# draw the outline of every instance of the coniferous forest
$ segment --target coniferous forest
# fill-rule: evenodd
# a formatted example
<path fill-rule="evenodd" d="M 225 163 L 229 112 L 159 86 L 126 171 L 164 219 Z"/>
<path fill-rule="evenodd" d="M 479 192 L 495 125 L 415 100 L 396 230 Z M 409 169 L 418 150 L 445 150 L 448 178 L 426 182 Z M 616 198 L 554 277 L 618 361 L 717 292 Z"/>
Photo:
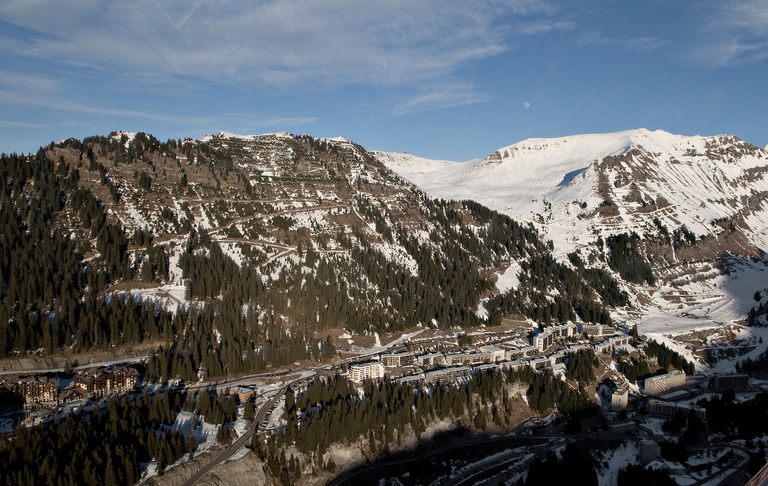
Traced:
<path fill-rule="evenodd" d="M 336 145 L 307 136 L 265 137 L 244 148 L 231 141 L 158 140 L 147 134 L 119 135 L 53 143 L 32 155 L 0 155 L 0 357 L 67 355 L 152 345 L 142 369 L 144 382 L 193 381 L 294 366 L 297 361 L 328 362 L 338 355 L 329 331 L 335 328 L 361 335 L 427 327 L 468 329 L 502 324 L 502 318 L 529 319 L 544 325 L 569 321 L 612 324 L 610 309 L 629 305 L 629 297 L 610 269 L 629 281 L 653 281 L 632 238 L 610 240 L 607 265 L 587 265 L 578 252 L 560 262 L 531 224 L 523 224 L 474 202 L 434 199 L 399 178 L 358 145 Z M 336 466 L 321 459 L 333 444 L 361 443 L 373 458 L 409 436 L 420 437 L 434 421 L 455 420 L 476 431 L 510 427 L 518 405 L 509 390 L 523 389 L 528 408 L 537 413 L 557 412 L 576 421 L 596 409 L 586 387 L 595 380 L 596 355 L 590 350 L 567 355 L 567 381 L 531 370 L 479 372 L 459 385 L 440 383 L 424 388 L 389 381 L 365 382 L 359 391 L 342 377 L 314 381 L 307 389 L 287 392 L 284 417 L 287 426 L 265 442 L 252 442 L 272 478 L 293 485 L 307 469 L 330 471 Z M 237 402 L 210 389 L 191 394 L 173 392 L 107 400 L 106 406 L 22 431 L 0 449 L 6 464 L 4 483 L 33 484 L 58 476 L 63 484 L 134 484 L 147 462 L 156 461 L 158 472 L 198 446 L 170 426 L 180 410 L 205 416 L 208 423 L 222 424 L 221 441 L 237 417 Z M 514 288 L 499 291 L 496 277 L 512 265 L 519 270 Z M 664 366 L 688 366 L 665 347 L 650 350 Z M 57 454 L 44 449 L 55 441 L 71 441 L 79 446 Z M 562 458 L 567 469 L 578 453 L 575 449 Z M 33 469 L 30 454 L 40 458 L 41 467 Z M 245 409 L 253 416 L 255 407 L 249 400 Z M 284 453 L 294 447 L 302 457 Z M 255 163 L 269 158 L 270 168 Z"/>
<path fill-rule="evenodd" d="M 292 230 L 290 218 L 279 215 L 260 221 L 248 215 L 279 212 L 263 200 L 275 187 L 244 178 L 236 151 L 190 140 L 161 142 L 143 133 L 130 140 L 123 137 L 95 137 L 52 144 L 33 155 L 2 155 L 0 162 L 0 356 L 12 356 L 37 349 L 44 353 L 73 352 L 150 342 L 161 342 L 148 366 L 149 380 L 223 375 L 306 359 L 316 360 L 335 355 L 333 344 L 318 334 L 333 326 L 359 333 L 405 329 L 419 323 L 466 326 L 499 322 L 502 316 L 530 317 L 542 323 L 578 319 L 590 322 L 610 323 L 607 307 L 627 305 L 626 296 L 605 272 L 556 262 L 534 229 L 470 201 L 452 202 L 432 199 L 397 178 L 369 156 L 363 162 L 368 180 L 358 179 L 348 203 L 355 220 L 333 230 Z M 280 142 L 304 156 L 289 163 L 306 163 L 321 169 L 326 176 L 309 180 L 338 190 L 349 185 L 343 173 L 359 162 L 360 148 L 352 155 L 308 136 Z M 256 248 L 238 263 L 222 247 L 221 236 L 258 240 L 270 235 L 294 244 L 294 259 L 270 262 Z M 161 286 L 173 278 L 185 283 L 187 301 L 172 312 L 150 298 L 138 298 L 129 288 Z M 498 293 L 486 270 L 521 261 L 520 286 L 506 293 Z M 169 214 L 168 204 L 143 208 L 157 219 L 151 227 L 120 216 L 128 208 L 171 197 L 183 201 Z M 394 263 L 380 249 L 383 244 L 400 247 L 413 263 L 411 268 Z M 223 202 L 210 194 L 225 189 L 243 202 Z M 476 312 L 477 302 L 487 295 L 489 315 L 481 318 Z M 200 226 L 200 216 L 215 221 L 224 233 Z M 193 214 L 190 203 L 206 199 L 202 216 Z M 552 287 L 560 289 L 553 299 L 548 290 Z"/>

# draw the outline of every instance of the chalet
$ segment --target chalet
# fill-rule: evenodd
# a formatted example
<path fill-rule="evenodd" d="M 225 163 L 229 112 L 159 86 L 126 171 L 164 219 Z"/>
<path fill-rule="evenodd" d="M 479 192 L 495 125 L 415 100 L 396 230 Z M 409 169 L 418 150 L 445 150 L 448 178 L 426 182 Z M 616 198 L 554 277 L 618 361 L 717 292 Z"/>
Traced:
<path fill-rule="evenodd" d="M 58 379 L 45 377 L 32 377 L 34 378 L 25 379 L 18 381 L 18 390 L 23 398 L 25 408 L 29 408 L 37 406 L 46 406 L 51 407 L 57 405 L 58 395 Z"/>

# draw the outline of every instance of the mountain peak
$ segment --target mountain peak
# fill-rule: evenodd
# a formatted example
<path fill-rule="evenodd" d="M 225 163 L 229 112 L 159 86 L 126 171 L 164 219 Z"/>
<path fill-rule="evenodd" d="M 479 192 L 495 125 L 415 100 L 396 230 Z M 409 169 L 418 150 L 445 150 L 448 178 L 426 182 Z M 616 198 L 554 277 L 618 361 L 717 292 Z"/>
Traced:
<path fill-rule="evenodd" d="M 674 134 L 661 130 L 652 131 L 645 128 L 636 129 L 614 132 L 573 135 L 550 138 L 529 138 L 508 146 L 497 149 L 485 159 L 486 163 L 497 163 L 507 159 L 527 158 L 531 155 L 537 153 L 547 153 L 552 158 L 560 160 L 567 159 L 578 159 L 582 162 L 590 162 L 611 155 L 615 155 L 629 151 L 632 147 L 640 147 L 653 152 L 674 152 L 676 147 L 685 144 L 702 145 L 704 137 L 699 136 L 689 137 Z"/>

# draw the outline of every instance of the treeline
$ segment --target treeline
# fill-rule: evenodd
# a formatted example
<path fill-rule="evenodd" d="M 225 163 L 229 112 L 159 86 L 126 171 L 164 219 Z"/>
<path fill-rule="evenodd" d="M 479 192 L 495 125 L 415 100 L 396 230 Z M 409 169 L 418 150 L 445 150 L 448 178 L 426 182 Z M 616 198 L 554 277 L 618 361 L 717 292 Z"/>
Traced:
<path fill-rule="evenodd" d="M 321 339 L 314 336 L 310 329 L 295 324 L 286 328 L 274 313 L 259 311 L 255 305 L 248 305 L 248 310 L 243 314 L 243 304 L 229 292 L 219 301 L 210 301 L 207 305 L 187 308 L 180 307 L 173 317 L 178 326 L 174 327 L 175 337 L 168 345 L 158 347 L 147 364 L 146 376 L 149 381 L 163 381 L 177 377 L 186 380 L 197 380 L 199 372 L 208 378 L 249 371 L 260 371 L 266 369 L 267 365 L 284 366 L 299 360 L 320 361 L 336 355 L 336 351 L 329 338 Z"/>
<path fill-rule="evenodd" d="M 637 383 L 638 378 L 650 374 L 650 369 L 646 360 L 641 357 L 637 359 L 626 356 L 621 358 L 617 362 L 617 370 L 621 373 L 632 383 Z"/>
<path fill-rule="evenodd" d="M 371 457 L 388 452 L 393 445 L 400 444 L 405 436 L 413 434 L 419 437 L 433 421 L 449 417 L 465 420 L 471 416 L 471 426 L 483 430 L 492 424 L 503 427 L 508 425 L 513 412 L 512 403 L 503 384 L 504 376 L 497 372 L 482 372 L 463 385 L 435 384 L 430 391 L 407 384 L 399 384 L 386 380 L 378 382 L 369 381 L 362 384 L 362 393 L 358 394 L 347 380 L 341 377 L 315 382 L 306 390 L 298 393 L 289 392 L 286 397 L 284 417 L 287 423 L 286 429 L 272 437 L 267 444 L 255 439 L 252 445 L 257 454 L 264 460 L 270 475 L 283 484 L 296 484 L 304 470 L 335 470 L 335 464 L 322 457 L 332 443 L 350 444 L 359 442 Z M 286 456 L 285 449 L 293 443 L 301 454 Z"/>
<path fill-rule="evenodd" d="M 185 395 L 173 391 L 151 396 L 146 394 L 137 399 L 119 398 L 109 399 L 105 410 L 97 407 L 90 412 L 70 413 L 65 419 L 55 419 L 52 423 L 30 428 L 18 427 L 14 439 L 4 439 L 0 449 L 0 456 L 3 466 L 0 470 L 0 483 L 8 485 L 55 484 L 68 485 L 106 485 L 135 484 L 141 476 L 141 464 L 156 460 L 159 474 L 163 473 L 166 466 L 173 463 L 185 453 L 194 451 L 198 444 L 169 428 L 184 403 Z"/>
<path fill-rule="evenodd" d="M 163 282 L 169 278 L 169 253 L 148 230 L 136 230 L 130 236 L 112 219 L 93 192 L 80 183 L 80 169 L 98 171 L 100 183 L 109 187 L 113 203 L 122 200 L 104 165 L 143 163 L 147 169 L 134 171 L 145 190 L 158 191 L 157 160 L 183 156 L 224 172 L 234 170 L 231 154 L 222 148 L 171 140 L 163 143 L 144 133 L 130 139 L 125 135 L 71 140 L 49 147 L 49 153 L 79 154 L 78 166 L 52 162 L 43 150 L 32 156 L 0 156 L 0 273 L 0 356 L 42 348 L 47 354 L 67 346 L 77 350 L 158 340 L 165 343 L 150 360 L 147 375 L 151 380 L 179 377 L 192 380 L 201 372 L 209 377 L 334 356 L 335 350 L 329 340 L 318 337 L 329 327 L 344 327 L 352 332 L 395 331 L 435 320 L 440 325 L 474 326 L 486 322 L 475 313 L 478 300 L 494 290 L 489 270 L 524 259 L 520 288 L 490 300 L 490 324 L 497 324 L 505 314 L 516 314 L 546 323 L 577 318 L 591 322 L 611 322 L 607 307 L 625 305 L 626 297 L 606 272 L 558 264 L 531 225 L 524 225 L 471 201 L 455 202 L 434 200 L 417 191 L 403 194 L 403 208 L 363 194 L 351 201 L 365 220 L 333 236 L 347 253 L 323 254 L 307 244 L 298 261 L 266 263 L 261 269 L 249 264 L 239 266 L 202 230 L 191 229 L 179 261 L 187 286 L 187 296 L 204 304 L 170 314 L 151 303 L 136 302 L 108 293 L 114 284 L 132 280 Z M 391 261 L 377 246 L 382 241 L 402 246 L 415 263 L 415 272 Z M 352 155 L 335 151 L 319 158 L 336 161 L 340 171 Z M 308 150 L 331 150 L 301 138 L 289 142 Z M 414 236 L 414 227 L 424 230 L 421 237 Z M 552 301 L 551 289 L 559 289 Z M 372 222 L 376 236 L 368 230 Z"/>
<path fill-rule="evenodd" d="M 676 250 L 683 248 L 694 246 L 700 239 L 705 239 L 703 234 L 699 239 L 692 231 L 688 229 L 686 225 L 682 225 L 671 233 L 669 231 L 666 225 L 664 225 L 658 217 L 654 217 L 653 223 L 659 232 L 657 239 L 660 237 L 663 243 L 669 244 Z M 655 235 L 647 234 L 646 233 L 645 238 L 653 238 Z"/>
<path fill-rule="evenodd" d="M 752 374 L 764 373 L 768 368 L 768 350 L 755 358 L 747 357 L 744 361 L 737 362 L 736 367 L 737 371 Z"/>
<path fill-rule="evenodd" d="M 684 371 L 686 374 L 690 375 L 695 372 L 695 365 L 690 362 L 677 352 L 670 349 L 664 344 L 651 340 L 649 340 L 645 349 L 646 354 L 652 357 L 656 357 L 659 365 L 664 368 L 671 366 L 676 369 Z"/>
<path fill-rule="evenodd" d="M 578 390 L 548 373 L 541 373 L 526 369 L 502 372 L 491 370 L 479 372 L 462 384 L 433 384 L 428 387 L 394 383 L 388 380 L 363 382 L 361 394 L 343 377 L 316 381 L 300 392 L 289 390 L 286 395 L 284 414 L 286 428 L 265 442 L 255 439 L 251 445 L 264 461 L 272 477 L 284 484 L 293 484 L 300 479 L 303 471 L 335 470 L 335 465 L 323 457 L 332 444 L 362 444 L 363 450 L 372 457 L 389 452 L 392 445 L 399 445 L 406 436 L 413 434 L 418 438 L 433 421 L 449 418 L 465 421 L 468 426 L 476 430 L 509 426 L 514 410 L 514 402 L 509 395 L 507 384 L 515 383 L 528 384 L 528 404 L 533 410 L 543 413 L 556 408 L 564 415 L 577 417 L 593 411 L 596 407 L 587 397 L 580 382 Z M 587 353 L 576 359 L 585 363 L 593 363 Z M 287 455 L 285 451 L 293 445 L 299 454 Z"/>
<path fill-rule="evenodd" d="M 617 272 L 627 281 L 639 284 L 646 283 L 652 286 L 655 282 L 651 266 L 642 254 L 640 250 L 640 238 L 635 232 L 629 234 L 625 233 L 609 236 L 606 241 L 609 250 L 609 254 L 607 262 L 610 268 Z M 602 244 L 602 239 L 598 241 Z"/>
<path fill-rule="evenodd" d="M 567 357 L 567 368 L 568 378 L 581 383 L 590 383 L 595 381 L 595 368 L 599 366 L 599 362 L 593 350 L 590 348 L 569 353 Z"/>
<path fill-rule="evenodd" d="M 62 162 L 54 164 L 41 149 L 35 156 L 1 155 L 0 163 L 0 256 L 0 356 L 40 348 L 49 353 L 64 347 L 84 350 L 96 346 L 128 344 L 170 335 L 172 316 L 148 302 L 133 302 L 117 296 L 105 299 L 101 292 L 116 281 L 133 278 L 138 275 L 147 281 L 168 278 L 168 261 L 164 248 L 147 244 L 144 256 L 131 265 L 128 256 L 129 240 L 120 226 L 109 221 L 103 207 L 90 191 L 79 187 L 80 174 Z M 69 235 L 83 232 L 80 242 Z M 66 224 L 73 218 L 75 223 L 70 229 Z M 89 251 L 94 256 L 85 259 Z"/>
<path fill-rule="evenodd" d="M 600 268 L 590 268 L 585 265 L 579 253 L 575 251 L 567 255 L 569 260 L 577 269 L 583 277 L 586 282 L 600 295 L 606 305 L 614 307 L 622 307 L 629 304 L 629 295 L 619 287 L 618 282 L 607 272 Z"/>
<path fill-rule="evenodd" d="M 721 433 L 728 437 L 747 439 L 762 436 L 768 432 L 768 393 L 763 392 L 756 395 L 754 399 L 743 402 L 734 401 L 734 394 L 730 392 L 714 398 L 701 400 L 698 404 L 707 410 L 707 423 L 711 433 Z"/>
<path fill-rule="evenodd" d="M 606 324 L 613 323 L 606 305 L 617 306 L 627 304 L 626 295 L 619 291 L 615 282 L 605 273 L 599 274 L 598 280 L 602 283 L 595 288 L 588 285 L 585 269 L 572 269 L 566 265 L 557 261 L 548 251 L 541 249 L 521 264 L 520 285 L 507 293 L 491 299 L 487 307 L 494 317 L 494 322 L 506 314 L 511 314 L 528 317 L 538 322 L 547 323 L 581 319 L 582 321 Z M 546 289 L 558 288 L 558 293 L 554 295 Z M 598 273 L 590 273 L 594 278 Z"/>
<path fill-rule="evenodd" d="M 548 373 L 538 373 L 528 368 L 512 372 L 508 374 L 510 381 L 521 381 L 529 384 L 527 395 L 529 408 L 542 413 L 556 408 L 560 414 L 567 416 L 578 416 L 592 412 L 595 408 L 595 404 L 587 398 L 587 393 L 584 387 L 584 383 L 578 383 L 578 389 L 572 388 L 570 384 L 555 377 Z"/>
<path fill-rule="evenodd" d="M 185 410 L 194 412 L 198 415 L 203 416 L 205 422 L 212 424 L 226 424 L 231 423 L 237 420 L 238 408 L 237 400 L 235 396 L 223 393 L 219 393 L 215 387 L 212 387 L 200 390 L 188 398 L 184 406 Z"/>

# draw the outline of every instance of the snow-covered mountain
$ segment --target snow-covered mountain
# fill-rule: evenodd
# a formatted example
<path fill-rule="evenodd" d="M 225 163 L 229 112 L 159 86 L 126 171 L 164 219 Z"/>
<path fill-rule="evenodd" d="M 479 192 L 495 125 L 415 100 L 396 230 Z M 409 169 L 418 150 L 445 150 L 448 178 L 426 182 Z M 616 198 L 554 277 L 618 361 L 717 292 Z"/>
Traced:
<path fill-rule="evenodd" d="M 612 133 L 579 135 L 556 138 L 532 138 L 497 150 L 484 159 L 465 162 L 435 161 L 400 153 L 377 153 L 379 159 L 397 173 L 437 196 L 454 199 L 472 199 L 520 220 L 533 222 L 563 252 L 569 252 L 594 241 L 595 236 L 627 231 L 641 232 L 654 226 L 653 219 L 658 218 L 671 229 L 684 225 L 698 235 L 712 235 L 721 232 L 720 226 L 713 227 L 712 222 L 733 218 L 742 220 L 753 244 L 768 249 L 767 229 L 768 219 L 762 210 L 761 194 L 768 189 L 768 152 L 731 136 L 680 136 L 657 130 L 639 129 Z"/>
<path fill-rule="evenodd" d="M 763 254 L 768 248 L 768 151 L 731 136 L 681 136 L 658 130 L 639 129 L 612 133 L 579 135 L 556 138 L 532 138 L 499 149 L 483 159 L 461 162 L 428 160 L 401 153 L 377 153 L 377 157 L 388 167 L 435 196 L 452 199 L 471 199 L 523 221 L 534 223 L 545 239 L 551 239 L 560 257 L 577 250 L 583 258 L 605 252 L 603 242 L 612 235 L 635 233 L 639 236 L 644 255 L 653 267 L 657 285 L 630 284 L 646 331 L 678 333 L 742 319 L 754 304 L 753 294 L 766 288 Z"/>

